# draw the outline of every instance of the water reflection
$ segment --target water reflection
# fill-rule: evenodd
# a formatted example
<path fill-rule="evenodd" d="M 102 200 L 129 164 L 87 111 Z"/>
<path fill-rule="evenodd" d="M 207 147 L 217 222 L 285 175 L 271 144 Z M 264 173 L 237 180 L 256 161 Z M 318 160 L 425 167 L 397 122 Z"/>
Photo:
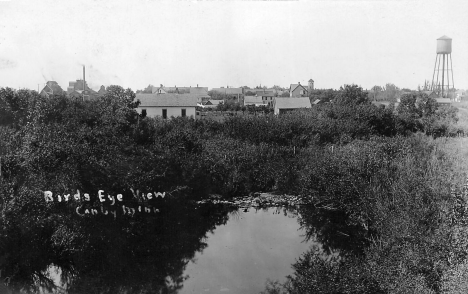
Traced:
<path fill-rule="evenodd" d="M 92 218 L 70 218 L 66 215 L 47 216 L 54 218 L 55 227 L 45 227 L 32 233 L 28 228 L 21 228 L 18 222 L 15 229 L 3 227 L 1 243 L 5 250 L 0 254 L 2 278 L 9 277 L 9 291 L 36 293 L 42 289 L 47 292 L 86 293 L 176 293 L 181 289 L 185 279 L 184 272 L 186 266 L 196 253 L 206 248 L 206 235 L 216 227 L 227 222 L 229 210 L 206 206 L 196 208 L 188 204 L 174 202 L 166 206 L 159 214 L 129 218 L 119 218 L 115 220 L 105 216 L 96 216 Z M 60 276 L 60 287 L 55 287 L 53 279 Z M 51 265 L 60 270 L 59 274 L 51 272 Z M 13 231 L 15 236 L 10 236 Z"/>
<path fill-rule="evenodd" d="M 320 243 L 323 250 L 327 256 L 334 253 L 343 256 L 350 254 L 353 255 L 361 255 L 368 244 L 370 232 L 363 225 L 352 220 L 344 211 L 318 208 L 312 205 L 302 205 L 298 211 L 299 215 L 298 219 L 301 227 L 305 229 L 307 240 L 314 240 Z"/>
<path fill-rule="evenodd" d="M 342 212 L 320 209 L 307 205 L 298 209 L 274 208 L 235 210 L 212 205 L 196 206 L 183 201 L 172 200 L 160 204 L 160 213 L 142 216 L 114 218 L 103 215 L 82 218 L 72 213 L 44 213 L 41 219 L 4 218 L 0 233 L 0 257 L 1 281 L 7 278 L 10 293 L 22 292 L 37 293 L 178 293 L 233 291 L 241 293 L 261 292 L 267 279 L 282 279 L 292 273 L 291 265 L 312 245 L 319 246 L 324 257 L 338 251 L 342 254 L 360 254 L 365 246 L 366 236 L 370 233 L 358 224 L 352 225 L 349 217 Z M 1 284 L 0 293 L 8 293 Z"/>
<path fill-rule="evenodd" d="M 209 234 L 209 246 L 202 252 L 197 253 L 193 261 L 188 264 L 186 271 L 188 278 L 183 285 L 180 294 L 191 293 L 258 293 L 263 290 L 265 284 L 268 279 L 279 280 L 284 280 L 287 275 L 294 274 L 291 266 L 301 254 L 308 250 L 312 242 L 304 242 L 304 232 L 300 230 L 295 211 L 284 208 L 257 209 L 251 208 L 245 211 L 241 210 L 223 226 L 217 227 L 215 231 Z"/>

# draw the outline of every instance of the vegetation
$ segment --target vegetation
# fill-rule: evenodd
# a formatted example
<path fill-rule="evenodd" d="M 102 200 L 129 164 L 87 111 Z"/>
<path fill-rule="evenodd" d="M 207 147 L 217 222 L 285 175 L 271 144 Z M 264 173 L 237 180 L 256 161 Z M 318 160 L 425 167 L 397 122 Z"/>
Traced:
<path fill-rule="evenodd" d="M 323 245 L 308 252 L 293 265 L 295 272 L 285 284 L 271 283 L 265 291 L 272 293 L 396 293 L 404 292 L 439 293 L 457 286 L 457 278 L 451 275 L 466 268 L 467 237 L 465 207 L 468 198 L 466 190 L 451 192 L 451 188 L 461 183 L 464 176 L 446 151 L 447 137 L 456 129 L 457 109 L 438 107 L 434 100 L 420 92 L 403 96 L 399 107 L 377 107 L 371 103 L 366 92 L 354 85 L 347 85 L 336 91 L 314 92 L 326 96 L 331 102 L 280 116 L 270 114 L 227 117 L 223 122 L 177 118 L 170 120 L 140 116 L 135 110 L 138 104 L 132 91 L 116 86 L 108 87 L 107 94 L 92 101 L 78 102 L 59 95 L 48 99 L 24 90 L 0 89 L 1 224 L 0 245 L 7 249 L 0 256 L 0 269 L 19 287 L 25 284 L 31 285 L 51 262 L 67 269 L 73 283 L 82 292 L 86 287 L 84 278 L 99 270 L 77 260 L 86 260 L 83 251 L 106 247 L 110 244 L 122 244 L 105 263 L 117 262 L 115 257 L 139 243 L 129 242 L 131 237 L 144 243 L 134 251 L 136 261 L 144 263 L 140 255 L 152 245 L 142 241 L 146 235 L 153 241 L 170 238 L 156 226 L 177 223 L 170 215 L 177 207 L 189 212 L 191 200 L 202 199 L 213 193 L 229 197 L 259 191 L 275 191 L 299 195 L 306 204 L 299 210 L 301 225 L 307 230 L 307 237 L 316 239 Z M 59 208 L 44 201 L 42 191 L 49 190 L 62 194 L 78 190 L 91 192 L 101 188 L 111 194 L 133 195 L 135 191 L 165 191 L 170 195 L 163 206 L 167 208 L 159 217 L 118 223 L 98 229 L 69 211 L 72 207 Z M 160 291 L 163 280 L 144 288 L 133 287 L 144 280 L 130 281 L 121 275 L 122 284 L 103 289 L 102 293 Z M 183 264 L 199 246 L 170 257 L 162 266 L 180 283 Z M 212 225 L 224 221 L 224 214 L 203 225 L 192 240 L 201 240 Z M 32 260 L 40 260 L 37 267 L 28 270 Z M 62 261 L 70 258 L 76 262 L 71 267 Z M 25 255 L 27 244 L 36 244 Z M 157 247 L 166 255 L 167 249 Z M 155 270 L 149 265 L 148 272 Z"/>

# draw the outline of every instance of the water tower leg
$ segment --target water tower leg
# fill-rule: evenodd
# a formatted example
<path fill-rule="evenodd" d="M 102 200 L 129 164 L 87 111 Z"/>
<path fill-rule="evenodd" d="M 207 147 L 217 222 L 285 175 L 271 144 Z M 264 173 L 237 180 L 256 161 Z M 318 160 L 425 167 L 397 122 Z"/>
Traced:
<path fill-rule="evenodd" d="M 436 56 L 434 68 L 433 77 L 432 81 L 431 90 L 434 91 L 434 77 L 436 70 L 437 66 L 437 62 L 438 58 L 439 55 L 437 54 Z"/>
<path fill-rule="evenodd" d="M 440 68 L 440 56 L 438 53 L 438 60 L 437 73 L 436 88 L 437 90 L 436 91 L 438 96 L 440 93 L 440 86 L 439 82 Z"/>
<path fill-rule="evenodd" d="M 443 62 L 442 66 L 443 64 L 442 73 L 442 94 L 441 96 L 443 99 L 444 95 L 444 89 L 445 85 L 444 82 L 445 66 L 445 54 L 443 54 L 443 60 L 442 64 Z"/>
<path fill-rule="evenodd" d="M 447 97 L 450 98 L 450 82 L 449 67 L 449 57 L 447 54 Z"/>
<path fill-rule="evenodd" d="M 451 55 L 450 53 L 450 59 L 451 67 L 452 81 L 452 86 L 455 90 L 454 84 L 453 73 L 453 67 Z"/>

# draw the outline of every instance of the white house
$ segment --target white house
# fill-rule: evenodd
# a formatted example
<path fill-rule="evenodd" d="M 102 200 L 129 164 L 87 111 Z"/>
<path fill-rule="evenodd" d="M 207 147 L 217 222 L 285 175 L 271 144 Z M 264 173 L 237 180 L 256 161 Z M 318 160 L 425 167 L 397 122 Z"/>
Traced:
<path fill-rule="evenodd" d="M 141 102 L 137 109 L 140 114 L 146 112 L 147 117 L 152 117 L 161 116 L 162 118 L 179 117 L 191 117 L 195 118 L 196 113 L 195 108 L 197 105 L 197 95 L 187 94 L 176 94 L 172 93 L 162 94 L 145 94 L 141 93 L 136 95 L 136 99 Z"/>
<path fill-rule="evenodd" d="M 292 99 L 287 97 L 286 98 L 282 97 L 276 97 L 273 104 L 274 110 L 274 114 L 282 114 L 287 112 L 290 111 L 302 108 L 311 108 L 311 105 L 309 97 L 297 98 Z"/>

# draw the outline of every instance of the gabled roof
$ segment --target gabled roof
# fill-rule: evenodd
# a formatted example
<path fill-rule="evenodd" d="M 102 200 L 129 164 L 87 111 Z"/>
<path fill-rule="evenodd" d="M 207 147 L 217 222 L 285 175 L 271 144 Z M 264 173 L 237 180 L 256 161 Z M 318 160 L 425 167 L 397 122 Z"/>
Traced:
<path fill-rule="evenodd" d="M 242 90 L 244 90 L 241 88 L 213 88 L 210 90 L 224 94 L 231 94 L 229 95 L 238 94 L 243 94 Z"/>
<path fill-rule="evenodd" d="M 148 94 L 140 93 L 136 95 L 136 99 L 140 100 L 140 104 L 139 107 L 165 107 L 163 106 L 172 107 L 197 107 L 197 95 L 187 94 L 175 94 L 171 93 L 165 94 Z"/>
<path fill-rule="evenodd" d="M 294 92 L 293 91 L 297 89 L 295 88 L 301 87 L 305 90 L 308 91 L 303 85 L 299 84 L 291 84 L 290 87 L 290 92 Z"/>
<path fill-rule="evenodd" d="M 213 100 L 209 100 L 204 104 L 207 105 L 216 105 L 223 104 L 224 102 L 224 100 L 217 100 L 211 99 Z"/>
<path fill-rule="evenodd" d="M 277 97 L 275 100 L 274 105 L 275 109 L 293 109 L 306 108 L 310 108 L 311 106 L 310 99 L 307 97 L 299 98 Z"/>
<path fill-rule="evenodd" d="M 64 92 L 62 88 L 60 87 L 56 81 L 47 81 L 45 86 L 41 92 L 43 92 L 49 94 L 61 94 Z"/>

